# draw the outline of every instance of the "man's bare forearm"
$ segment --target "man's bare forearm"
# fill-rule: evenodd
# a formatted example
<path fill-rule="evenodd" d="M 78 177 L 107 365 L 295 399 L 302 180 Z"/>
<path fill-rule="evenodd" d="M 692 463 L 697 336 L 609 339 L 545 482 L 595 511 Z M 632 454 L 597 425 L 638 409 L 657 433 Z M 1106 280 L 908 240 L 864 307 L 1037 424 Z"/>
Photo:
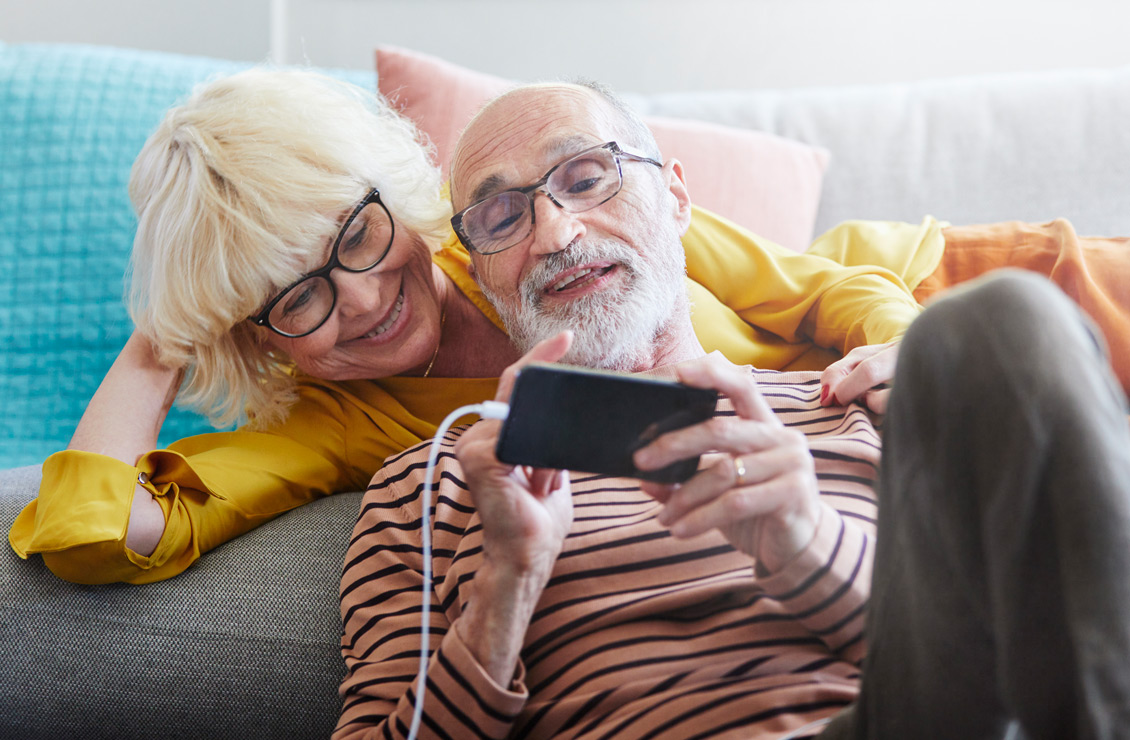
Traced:
<path fill-rule="evenodd" d="M 488 562 L 475 574 L 473 595 L 467 607 L 455 625 L 460 638 L 494 681 L 504 688 L 509 688 L 517 671 L 521 650 L 529 624 L 550 575 L 553 564 L 551 560 L 546 567 L 538 567 L 530 571 L 521 572 L 505 566 L 495 567 Z"/>

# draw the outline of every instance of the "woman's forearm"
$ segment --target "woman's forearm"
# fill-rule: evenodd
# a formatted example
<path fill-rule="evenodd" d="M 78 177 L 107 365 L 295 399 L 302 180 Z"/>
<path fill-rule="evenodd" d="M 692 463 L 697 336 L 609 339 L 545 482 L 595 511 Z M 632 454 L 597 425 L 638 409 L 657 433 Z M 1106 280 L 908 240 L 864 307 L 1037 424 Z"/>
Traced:
<path fill-rule="evenodd" d="M 106 455 L 133 465 L 140 455 L 156 446 L 159 431 L 178 391 L 181 379 L 181 371 L 163 366 L 158 361 L 148 340 L 135 331 L 124 346 L 89 403 L 72 437 L 68 449 L 81 450 Z"/>
<path fill-rule="evenodd" d="M 119 354 L 88 405 L 71 439 L 68 449 L 95 452 L 133 465 L 142 454 L 156 447 L 159 432 L 180 386 L 182 372 L 159 364 L 149 340 L 135 331 Z M 139 485 L 135 489 L 127 530 L 126 547 L 146 557 L 152 553 L 164 532 L 165 522 L 161 507 L 146 489 Z"/>

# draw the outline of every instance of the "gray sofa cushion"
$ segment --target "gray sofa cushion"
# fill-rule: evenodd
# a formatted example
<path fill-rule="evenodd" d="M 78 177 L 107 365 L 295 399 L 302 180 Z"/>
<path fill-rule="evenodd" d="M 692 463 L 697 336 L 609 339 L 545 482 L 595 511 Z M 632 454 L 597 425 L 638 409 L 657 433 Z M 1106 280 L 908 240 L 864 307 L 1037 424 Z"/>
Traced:
<path fill-rule="evenodd" d="M 341 565 L 361 493 L 328 497 L 289 513 L 205 555 L 192 569 L 168 581 L 147 585 L 81 586 L 63 582 L 50 573 L 37 555 L 23 562 L 6 546 L 0 558 L 0 674 L 0 738 L 58 738 L 326 738 L 332 730 L 341 705 L 335 692 L 345 669 L 339 652 L 340 627 L 337 594 Z M 0 525 L 6 533 L 17 513 L 39 488 L 38 465 L 0 472 Z"/>

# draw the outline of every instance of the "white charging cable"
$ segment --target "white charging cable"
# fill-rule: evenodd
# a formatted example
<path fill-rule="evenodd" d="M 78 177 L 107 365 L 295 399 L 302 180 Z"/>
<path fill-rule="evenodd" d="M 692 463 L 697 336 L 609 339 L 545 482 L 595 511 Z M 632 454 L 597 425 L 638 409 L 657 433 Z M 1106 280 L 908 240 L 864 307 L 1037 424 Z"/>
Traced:
<path fill-rule="evenodd" d="M 422 556 L 423 560 L 421 626 L 421 644 L 414 710 L 407 740 L 413 740 L 417 737 L 422 718 L 430 653 L 429 641 L 430 631 L 430 607 L 432 587 L 432 549 L 430 525 L 430 512 L 435 469 L 442 439 L 454 422 L 465 415 L 476 414 L 485 419 L 505 419 L 510 411 L 507 403 L 494 401 L 485 401 L 460 407 L 446 416 L 439 426 L 429 448 L 424 487 L 421 493 Z M 826 718 L 809 723 L 783 736 L 780 740 L 789 740 L 809 731 L 822 727 L 830 722 L 832 718 Z"/>
<path fill-rule="evenodd" d="M 421 501 L 422 553 L 423 561 L 421 627 L 421 642 L 415 704 L 408 740 L 415 740 L 422 717 L 429 660 L 430 606 L 432 587 L 432 548 L 430 526 L 430 513 L 434 474 L 441 442 L 445 434 L 455 421 L 465 415 L 476 414 L 485 419 L 505 419 L 509 411 L 508 404 L 496 401 L 484 401 L 478 404 L 465 405 L 451 412 L 440 424 L 430 446 Z"/>

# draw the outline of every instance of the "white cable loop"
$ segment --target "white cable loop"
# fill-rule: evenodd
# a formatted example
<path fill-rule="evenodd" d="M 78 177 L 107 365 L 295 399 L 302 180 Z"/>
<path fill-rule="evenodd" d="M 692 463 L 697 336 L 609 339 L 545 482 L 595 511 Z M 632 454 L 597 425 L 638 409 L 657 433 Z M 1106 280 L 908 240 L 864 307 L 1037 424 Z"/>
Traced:
<path fill-rule="evenodd" d="M 482 418 L 505 419 L 509 410 L 508 404 L 495 401 L 485 401 L 478 404 L 468 405 L 458 408 L 446 416 L 439 426 L 430 446 L 425 476 L 425 483 L 421 495 L 421 524 L 423 568 L 422 579 L 421 640 L 418 676 L 416 686 L 416 697 L 408 740 L 416 740 L 422 717 L 429 659 L 430 613 L 432 586 L 432 549 L 430 525 L 430 511 L 435 469 L 442 439 L 457 418 L 470 414 L 477 414 Z"/>

